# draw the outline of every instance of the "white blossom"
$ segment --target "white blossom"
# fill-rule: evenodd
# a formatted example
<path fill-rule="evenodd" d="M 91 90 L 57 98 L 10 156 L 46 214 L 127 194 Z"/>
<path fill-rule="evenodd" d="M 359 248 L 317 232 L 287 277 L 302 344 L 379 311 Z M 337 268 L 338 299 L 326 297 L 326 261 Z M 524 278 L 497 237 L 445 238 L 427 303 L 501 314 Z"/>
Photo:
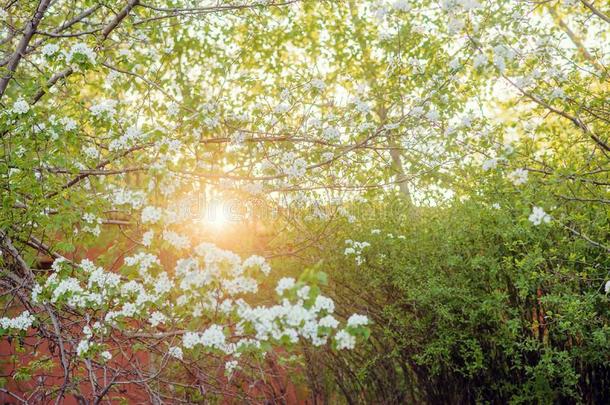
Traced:
<path fill-rule="evenodd" d="M 290 277 L 285 277 L 281 279 L 280 279 L 275 290 L 278 295 L 282 296 L 284 293 L 284 291 L 293 288 L 295 284 L 295 279 Z"/>
<path fill-rule="evenodd" d="M 26 330 L 30 328 L 35 320 L 34 316 L 29 313 L 29 311 L 23 311 L 18 317 L 12 318 L 4 317 L 0 318 L 0 326 L 4 329 L 9 329 Z"/>
<path fill-rule="evenodd" d="M 149 223 L 156 223 L 160 221 L 162 213 L 162 209 L 158 207 L 152 206 L 147 206 L 142 210 L 141 217 L 142 223 L 146 224 Z"/>
<path fill-rule="evenodd" d="M 104 115 L 111 117 L 115 114 L 116 110 L 117 101 L 111 100 L 102 100 L 96 104 L 92 105 L 89 109 L 92 115 L 98 117 Z"/>
<path fill-rule="evenodd" d="M 264 275 L 268 275 L 270 273 L 271 269 L 270 265 L 266 261 L 263 257 L 256 255 L 252 255 L 245 260 L 242 265 L 244 269 L 254 267 L 258 267 Z"/>
<path fill-rule="evenodd" d="M 334 311 L 334 304 L 333 300 L 327 297 L 321 295 L 317 295 L 315 303 L 314 305 L 314 309 L 317 313 L 317 311 L 321 311 L 323 310 L 329 313 L 333 313 Z"/>
<path fill-rule="evenodd" d="M 164 314 L 158 311 L 154 311 L 151 315 L 149 319 L 149 322 L 153 328 L 165 322 L 167 318 Z"/>
<path fill-rule="evenodd" d="M 486 160 L 485 160 L 482 165 L 482 169 L 486 171 L 496 168 L 498 163 L 501 160 L 498 158 L 491 158 Z"/>
<path fill-rule="evenodd" d="M 188 249 L 190 246 L 190 240 L 185 236 L 169 230 L 164 230 L 163 235 L 163 239 L 169 243 L 174 247 L 178 249 Z"/>
<path fill-rule="evenodd" d="M 42 287 L 40 284 L 36 283 L 32 289 L 31 298 L 32 298 L 32 302 L 36 304 L 40 303 L 39 296 L 41 292 L 42 294 Z"/>
<path fill-rule="evenodd" d="M 118 138 L 112 140 L 109 144 L 109 150 L 112 151 L 123 150 L 135 144 L 139 141 L 143 140 L 146 137 L 139 127 L 132 125 L 126 129 L 125 133 Z"/>
<path fill-rule="evenodd" d="M 481 53 L 478 53 L 474 58 L 473 65 L 475 69 L 481 67 L 481 66 L 485 66 L 488 62 L 488 57 L 485 55 Z"/>
<path fill-rule="evenodd" d="M 329 161 L 333 159 L 334 155 L 334 153 L 332 152 L 323 152 L 321 156 L 322 161 Z"/>
<path fill-rule="evenodd" d="M 320 327 L 327 327 L 333 329 L 337 328 L 339 324 L 338 320 L 337 320 L 330 314 L 320 319 L 319 324 Z"/>
<path fill-rule="evenodd" d="M 150 247 L 152 240 L 154 236 L 154 231 L 150 230 L 146 232 L 145 232 L 142 237 L 142 244 L 147 247 Z"/>
<path fill-rule="evenodd" d="M 178 359 L 181 360 L 183 359 L 183 353 L 182 348 L 174 346 L 176 347 L 171 347 L 169 348 L 168 353 L 170 356 Z"/>
<path fill-rule="evenodd" d="M 528 179 L 528 171 L 520 168 L 513 171 L 508 174 L 508 178 L 515 186 L 521 185 L 526 183 Z"/>
<path fill-rule="evenodd" d="M 95 159 L 99 158 L 100 154 L 98 150 L 93 146 L 88 146 L 83 149 L 84 154 L 88 156 L 89 158 L 94 159 Z"/>
<path fill-rule="evenodd" d="M 329 126 L 323 130 L 323 137 L 328 141 L 335 141 L 339 140 L 341 134 L 340 133 L 339 129 L 333 126 Z"/>
<path fill-rule="evenodd" d="M 297 291 L 297 295 L 300 299 L 305 300 L 309 298 L 310 290 L 311 290 L 310 286 L 306 285 L 302 287 Z"/>
<path fill-rule="evenodd" d="M 186 332 L 183 336 L 182 340 L 183 342 L 183 346 L 188 349 L 192 349 L 195 345 L 200 344 L 201 340 L 199 333 L 193 332 Z"/>
<path fill-rule="evenodd" d="M 224 348 L 225 340 L 225 335 L 221 326 L 217 325 L 212 325 L 201 334 L 201 342 L 204 346 L 209 347 L 220 349 Z"/>
<path fill-rule="evenodd" d="M 551 218 L 541 207 L 535 206 L 532 211 L 528 219 L 531 222 L 535 225 L 539 225 L 543 223 L 549 223 L 551 220 Z"/>
<path fill-rule="evenodd" d="M 354 315 L 351 315 L 347 322 L 347 325 L 353 327 L 363 326 L 368 324 L 369 322 L 368 318 L 364 315 L 356 314 L 352 314 Z"/>
<path fill-rule="evenodd" d="M 30 108 L 29 104 L 22 98 L 19 98 L 18 100 L 13 103 L 12 109 L 13 113 L 19 114 L 23 114 L 28 112 Z"/>
<path fill-rule="evenodd" d="M 72 61 L 75 55 L 81 55 L 85 56 L 88 61 L 92 64 L 95 64 L 96 60 L 96 56 L 93 50 L 87 45 L 83 43 L 78 43 L 73 45 L 66 55 L 66 60 L 68 63 Z"/>
<path fill-rule="evenodd" d="M 356 338 L 348 332 L 344 330 L 341 330 L 335 335 L 335 339 L 337 344 L 337 349 L 340 350 L 347 349 L 352 350 L 355 346 Z"/>
<path fill-rule="evenodd" d="M 84 339 L 80 341 L 79 342 L 76 349 L 77 355 L 82 356 L 83 356 L 87 353 L 90 348 L 90 343 L 88 339 Z"/>
<path fill-rule="evenodd" d="M 77 128 L 77 124 L 75 120 L 69 117 L 62 117 L 59 121 L 63 126 L 64 124 L 64 129 L 67 131 L 71 131 Z"/>
<path fill-rule="evenodd" d="M 225 364 L 225 373 L 228 375 L 232 375 L 234 371 L 238 366 L 238 362 L 234 360 L 230 361 L 227 361 Z"/>
<path fill-rule="evenodd" d="M 59 47 L 57 44 L 53 43 L 49 43 L 42 47 L 41 51 L 42 55 L 47 56 L 51 56 L 53 55 L 59 51 Z"/>

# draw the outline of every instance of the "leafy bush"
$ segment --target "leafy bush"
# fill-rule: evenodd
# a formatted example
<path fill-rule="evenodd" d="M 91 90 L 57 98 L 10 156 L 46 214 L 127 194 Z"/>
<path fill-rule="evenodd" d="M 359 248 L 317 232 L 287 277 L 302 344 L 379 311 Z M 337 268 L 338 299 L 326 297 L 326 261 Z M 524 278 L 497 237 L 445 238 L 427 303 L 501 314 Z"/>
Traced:
<path fill-rule="evenodd" d="M 610 262 L 602 250 L 568 234 L 557 223 L 537 227 L 525 219 L 519 209 L 494 209 L 480 200 L 473 199 L 448 206 L 419 210 L 415 219 L 405 206 L 402 215 L 371 218 L 369 223 L 345 229 L 345 238 L 369 242 L 370 246 L 363 249 L 363 263 L 358 265 L 351 254 L 343 255 L 343 239 L 329 245 L 330 253 L 331 278 L 339 306 L 368 314 L 374 322 L 370 345 L 340 358 L 326 357 L 335 378 L 351 403 L 377 401 L 400 403 L 424 402 L 437 403 L 487 402 L 538 403 L 575 402 L 603 402 L 608 385 L 609 315 L 609 300 L 602 290 Z M 396 209 L 396 202 L 380 204 Z"/>

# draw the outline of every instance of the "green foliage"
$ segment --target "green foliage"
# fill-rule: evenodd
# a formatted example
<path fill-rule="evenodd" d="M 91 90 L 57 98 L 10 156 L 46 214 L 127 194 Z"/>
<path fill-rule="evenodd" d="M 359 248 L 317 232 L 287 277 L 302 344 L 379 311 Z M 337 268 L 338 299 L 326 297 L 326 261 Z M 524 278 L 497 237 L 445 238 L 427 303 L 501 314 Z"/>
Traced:
<path fill-rule="evenodd" d="M 555 403 L 559 401 L 579 401 L 586 397 L 599 400 L 606 395 L 597 388 L 608 385 L 608 324 L 610 317 L 609 300 L 601 291 L 610 267 L 610 261 L 604 252 L 570 235 L 556 223 L 537 228 L 527 221 L 523 222 L 521 210 L 495 209 L 478 198 L 441 207 L 417 210 L 417 219 L 408 216 L 405 209 L 388 201 L 380 203 L 379 213 L 386 207 L 394 209 L 397 215 L 372 216 L 367 223 L 345 228 L 344 238 L 370 242 L 371 246 L 364 249 L 365 262 L 358 266 L 350 256 L 343 255 L 342 240 L 328 246 L 332 270 L 328 268 L 338 302 L 345 308 L 369 314 L 373 320 L 371 344 L 357 353 L 341 359 L 359 379 L 350 381 L 352 397 L 402 402 L 524 402 Z M 517 203 L 507 198 L 501 204 Z"/>

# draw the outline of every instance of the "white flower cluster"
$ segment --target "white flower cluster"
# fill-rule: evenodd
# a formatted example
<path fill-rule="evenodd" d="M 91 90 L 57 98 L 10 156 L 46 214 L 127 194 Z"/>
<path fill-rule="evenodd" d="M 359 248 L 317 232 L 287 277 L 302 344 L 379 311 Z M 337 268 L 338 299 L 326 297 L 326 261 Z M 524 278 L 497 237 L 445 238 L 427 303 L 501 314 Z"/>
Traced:
<path fill-rule="evenodd" d="M 102 224 L 102 219 L 97 217 L 93 214 L 89 213 L 83 214 L 83 219 L 88 225 L 82 226 L 82 231 L 90 233 L 97 237 L 101 234 L 101 229 L 100 225 Z"/>
<path fill-rule="evenodd" d="M 99 158 L 100 154 L 100 153 L 96 147 L 94 146 L 88 146 L 83 149 L 83 153 L 88 157 L 91 159 L 95 159 Z"/>
<path fill-rule="evenodd" d="M 78 344 L 76 349 L 77 355 L 82 357 L 86 356 L 86 355 L 89 350 L 91 346 L 90 343 L 89 338 L 85 338 L 87 339 L 82 339 Z"/>
<path fill-rule="evenodd" d="M 151 223 L 155 223 L 160 222 L 163 211 L 161 208 L 153 206 L 145 206 L 141 213 L 141 220 L 143 224 Z"/>
<path fill-rule="evenodd" d="M 354 348 L 356 343 L 356 338 L 345 330 L 341 330 L 336 334 L 335 338 L 337 342 L 337 348 L 340 350 L 346 349 L 350 350 Z"/>
<path fill-rule="evenodd" d="M 219 296 L 208 296 L 210 310 L 217 308 L 226 313 L 235 312 L 241 320 L 237 326 L 238 330 L 253 328 L 256 332 L 254 342 L 241 340 L 234 344 L 221 345 L 220 327 L 215 327 L 208 332 L 207 337 L 214 337 L 218 339 L 204 339 L 204 334 L 191 334 L 186 337 L 185 347 L 192 345 L 201 344 L 220 349 L 229 354 L 242 345 L 258 345 L 257 341 L 278 340 L 286 338 L 291 342 L 297 342 L 300 336 L 309 340 L 317 346 L 326 343 L 331 330 L 324 331 L 319 328 L 335 329 L 339 324 L 330 314 L 334 309 L 334 302 L 329 298 L 319 295 L 308 306 L 304 304 L 310 300 L 308 295 L 310 290 L 307 286 L 302 286 L 297 293 L 299 300 L 294 304 L 284 297 L 281 305 L 251 308 L 245 301 L 239 299 L 232 304 L 228 299 L 221 302 Z M 222 269 L 234 276 L 234 280 L 242 279 L 241 273 L 255 262 L 263 273 L 268 272 L 266 264 L 261 257 L 250 258 L 241 263 L 238 257 L 231 252 L 224 251 L 212 245 L 202 244 L 195 249 L 198 255 L 203 257 L 207 267 L 201 271 L 199 261 L 192 258 L 183 260 L 178 263 L 176 272 L 182 279 L 180 289 L 198 295 L 205 285 L 215 285 L 214 280 Z M 279 296 L 284 296 L 286 291 L 294 289 L 297 285 L 296 280 L 289 278 L 282 278 L 275 289 Z M 180 300 L 186 305 L 189 299 L 184 298 Z M 322 316 L 319 322 L 315 321 L 318 316 Z M 194 316 L 200 313 L 194 311 Z M 220 285 L 227 285 L 226 281 Z M 216 342 L 215 346 L 209 342 Z"/>
<path fill-rule="evenodd" d="M 111 187 L 110 195 L 109 199 L 115 207 L 123 205 L 128 205 L 135 209 L 138 209 L 142 207 L 145 201 L 145 192 L 138 190 L 132 190 L 125 188 Z"/>
<path fill-rule="evenodd" d="M 479 68 L 479 67 L 487 65 L 489 61 L 488 57 L 484 54 L 482 53 L 478 53 L 473 59 L 473 65 L 475 69 Z"/>
<path fill-rule="evenodd" d="M 482 164 L 482 169 L 486 171 L 497 168 L 498 163 L 504 160 L 503 158 L 492 158 L 485 160 Z"/>
<path fill-rule="evenodd" d="M 59 118 L 53 114 L 48 118 L 49 123 L 54 126 L 63 125 L 63 129 L 66 131 L 71 131 L 77 128 L 77 124 L 75 120 L 69 117 L 65 117 Z M 37 133 L 42 131 L 46 129 L 49 133 L 51 139 L 55 140 L 59 139 L 59 135 L 54 128 L 49 128 L 43 123 L 37 123 L 35 129 Z"/>
<path fill-rule="evenodd" d="M 104 88 L 109 89 L 113 87 L 114 82 L 118 79 L 120 75 L 119 72 L 115 71 L 116 70 L 111 70 L 106 77 L 104 83 Z"/>
<path fill-rule="evenodd" d="M 235 360 L 230 360 L 232 361 L 227 361 L 225 364 L 225 374 L 230 377 L 238 366 L 238 362 Z"/>
<path fill-rule="evenodd" d="M 305 159 L 297 156 L 294 152 L 287 152 L 282 155 L 281 161 L 281 165 L 284 173 L 291 179 L 303 177 L 306 173 L 307 163 Z"/>
<path fill-rule="evenodd" d="M 190 246 L 190 240 L 185 236 L 169 230 L 164 230 L 163 235 L 163 239 L 169 243 L 174 247 L 178 249 L 188 249 Z"/>
<path fill-rule="evenodd" d="M 280 279 L 277 285 L 275 290 L 278 295 L 282 296 L 286 290 L 288 290 L 292 289 L 295 285 L 296 281 L 294 278 L 289 277 L 285 277 L 281 279 Z"/>
<path fill-rule="evenodd" d="M 16 114 L 24 114 L 28 112 L 30 108 L 29 104 L 22 98 L 19 98 L 18 100 L 14 102 L 12 108 L 12 112 Z"/>
<path fill-rule="evenodd" d="M 109 144 L 109 151 L 118 151 L 126 149 L 131 146 L 135 145 L 139 141 L 145 139 L 145 134 L 136 126 L 131 126 L 127 128 L 124 134 L 117 138 L 112 140 Z"/>
<path fill-rule="evenodd" d="M 96 60 L 96 56 L 94 51 L 87 45 L 83 43 L 78 43 L 73 45 L 69 51 L 65 55 L 66 61 L 69 63 L 73 61 L 74 57 L 77 55 L 81 55 L 85 57 L 91 64 L 95 64 Z"/>
<path fill-rule="evenodd" d="M 70 277 L 64 279 L 57 282 L 57 273 L 54 273 L 46 279 L 45 287 L 52 290 L 51 302 L 56 303 L 64 296 L 68 296 L 68 305 L 76 307 L 81 306 L 86 306 L 89 297 L 84 295 L 84 291 L 80 284 L 78 279 Z M 92 297 L 91 301 L 97 302 L 97 297 Z"/>
<path fill-rule="evenodd" d="M 29 313 L 29 311 L 25 311 L 16 317 L 12 318 L 4 317 L 0 318 L 0 327 L 3 329 L 9 329 L 26 330 L 30 328 L 35 320 L 34 316 Z"/>
<path fill-rule="evenodd" d="M 242 325 L 248 325 L 256 330 L 255 338 L 259 341 L 277 340 L 286 339 L 293 343 L 297 343 L 300 337 L 306 339 L 316 346 L 326 344 L 333 329 L 338 328 L 338 322 L 331 314 L 334 310 L 334 303 L 329 297 L 317 296 L 312 305 L 305 305 L 308 300 L 299 299 L 294 305 L 287 299 L 283 300 L 282 304 L 269 307 L 260 307 L 252 308 L 243 302 L 240 306 L 238 312 L 242 320 Z"/>
<path fill-rule="evenodd" d="M 395 0 L 391 5 L 391 6 L 394 10 L 407 12 L 406 11 L 411 11 L 411 6 L 407 0 Z"/>
<path fill-rule="evenodd" d="M 102 100 L 96 104 L 92 105 L 89 110 L 93 116 L 100 117 L 104 115 L 111 117 L 116 113 L 116 108 L 118 101 L 105 99 L 106 100 Z"/>
<path fill-rule="evenodd" d="M 513 171 L 508 174 L 508 178 L 514 185 L 518 186 L 526 183 L 528 179 L 528 171 L 520 168 Z"/>
<path fill-rule="evenodd" d="M 321 159 L 323 162 L 332 160 L 334 157 L 334 153 L 332 152 L 325 152 L 321 154 Z"/>
<path fill-rule="evenodd" d="M 433 122 L 438 122 L 440 118 L 440 114 L 436 108 L 435 107 L 431 107 L 431 108 L 426 114 L 426 118 Z"/>
<path fill-rule="evenodd" d="M 357 327 L 361 326 L 368 325 L 369 322 L 368 317 L 364 316 L 366 315 L 356 314 L 352 314 L 354 315 L 351 315 L 347 322 L 347 326 L 350 327 Z"/>
<path fill-rule="evenodd" d="M 57 44 L 53 43 L 49 43 L 42 47 L 41 52 L 43 56 L 51 56 L 58 52 L 59 51 L 59 47 Z"/>
<path fill-rule="evenodd" d="M 124 261 L 127 266 L 138 266 L 140 274 L 143 275 L 147 274 L 149 269 L 156 265 L 159 266 L 160 262 L 158 258 L 155 255 L 147 253 L 141 252 L 133 256 L 125 257 Z"/>
<path fill-rule="evenodd" d="M 480 3 L 476 0 L 443 0 L 441 3 L 441 7 L 444 11 L 448 13 L 450 18 L 448 24 L 449 28 L 455 28 L 450 32 L 454 32 L 456 31 L 455 27 L 458 23 L 456 20 L 460 22 L 459 27 L 463 27 L 464 23 L 461 19 L 457 18 L 459 13 L 468 13 L 472 11 L 482 7 Z"/>
<path fill-rule="evenodd" d="M 543 223 L 548 223 L 551 221 L 551 217 L 540 207 L 536 206 L 534 206 L 532 212 L 528 218 L 530 222 L 537 226 Z"/>
<path fill-rule="evenodd" d="M 181 347 L 174 346 L 169 348 L 168 353 L 170 356 L 178 359 L 181 360 L 183 359 L 183 352 Z"/>
<path fill-rule="evenodd" d="M 180 106 L 179 104 L 175 102 L 172 102 L 167 104 L 167 112 L 169 116 L 177 116 L 180 111 Z"/>
<path fill-rule="evenodd" d="M 162 313 L 158 311 L 154 311 L 151 315 L 149 322 L 153 328 L 159 325 L 164 323 L 167 319 L 167 317 Z"/>
<path fill-rule="evenodd" d="M 149 230 L 142 235 L 142 244 L 147 247 L 150 247 L 152 243 L 152 241 L 154 237 L 154 231 L 150 230 Z"/>
<path fill-rule="evenodd" d="M 356 264 L 359 266 L 364 262 L 364 258 L 362 257 L 362 253 L 365 248 L 370 246 L 370 243 L 365 241 L 361 242 L 355 241 L 349 239 L 344 242 L 349 246 L 344 250 L 344 255 L 347 256 L 351 255 L 355 255 Z"/>
<path fill-rule="evenodd" d="M 64 259 L 57 259 L 52 266 L 53 272 L 43 285 L 36 285 L 32 292 L 32 298 L 39 303 L 52 302 L 83 310 L 93 310 L 86 319 L 91 319 L 103 306 L 105 315 L 97 320 L 94 327 L 85 326 L 82 337 L 75 349 L 79 356 L 85 357 L 98 352 L 103 361 L 108 361 L 113 357 L 109 351 L 102 351 L 103 341 L 97 338 L 98 333 L 102 339 L 108 328 L 117 327 L 118 323 L 153 328 L 168 323 L 170 316 L 167 310 L 171 310 L 171 326 L 187 330 L 193 318 L 207 320 L 209 326 L 202 331 L 186 331 L 182 337 L 182 345 L 169 347 L 168 356 L 181 360 L 185 354 L 183 350 L 201 346 L 209 350 L 219 351 L 232 357 L 229 361 L 235 361 L 244 348 L 260 348 L 263 342 L 278 344 L 297 343 L 301 338 L 319 346 L 333 340 L 339 349 L 353 348 L 361 328 L 368 324 L 368 317 L 356 314 L 348 319 L 346 328 L 338 331 L 339 321 L 332 315 L 335 309 L 333 300 L 317 293 L 311 287 L 292 278 L 282 278 L 276 287 L 281 303 L 270 306 L 250 306 L 242 296 L 257 292 L 258 284 L 257 278 L 269 274 L 271 269 L 263 257 L 255 255 L 243 260 L 235 253 L 221 249 L 212 244 L 202 243 L 194 248 L 194 255 L 177 260 L 174 272 L 164 271 L 160 260 L 153 254 L 141 251 L 124 258 L 126 278 L 97 266 L 91 260 L 85 259 L 78 266 L 82 271 L 73 271 L 73 264 Z M 34 319 L 27 312 L 15 320 L 1 320 L 2 324 L 28 329 Z M 233 371 L 238 364 L 229 363 L 229 371 Z M 137 272 L 129 271 L 129 267 L 135 267 Z"/>
<path fill-rule="evenodd" d="M 252 255 L 243 262 L 242 267 L 245 269 L 254 268 L 258 267 L 263 274 L 266 275 L 270 274 L 271 268 L 270 266 L 263 257 L 256 255 Z"/>
<path fill-rule="evenodd" d="M 565 99 L 566 97 L 565 89 L 557 87 L 555 88 L 554 88 L 550 95 L 550 98 L 553 99 L 557 98 L 561 99 Z"/>
<path fill-rule="evenodd" d="M 363 101 L 359 98 L 358 97 L 354 98 L 353 102 L 357 111 L 361 113 L 365 114 L 371 111 L 373 109 L 372 108 L 369 103 L 365 102 L 367 101 Z"/>
<path fill-rule="evenodd" d="M 407 61 L 409 65 L 413 68 L 414 72 L 418 74 L 423 74 L 425 71 L 426 66 L 428 62 L 426 59 L 419 59 L 411 57 Z"/>
<path fill-rule="evenodd" d="M 212 325 L 203 332 L 204 333 L 188 332 L 183 336 L 183 346 L 188 349 L 190 349 L 199 344 L 205 347 L 214 348 L 224 350 L 225 348 L 226 338 L 223 329 L 220 325 Z"/>
<path fill-rule="evenodd" d="M 322 135 L 324 139 L 330 142 L 335 142 L 339 140 L 341 135 L 341 134 L 340 130 L 336 127 L 332 126 L 328 126 L 322 131 Z"/>

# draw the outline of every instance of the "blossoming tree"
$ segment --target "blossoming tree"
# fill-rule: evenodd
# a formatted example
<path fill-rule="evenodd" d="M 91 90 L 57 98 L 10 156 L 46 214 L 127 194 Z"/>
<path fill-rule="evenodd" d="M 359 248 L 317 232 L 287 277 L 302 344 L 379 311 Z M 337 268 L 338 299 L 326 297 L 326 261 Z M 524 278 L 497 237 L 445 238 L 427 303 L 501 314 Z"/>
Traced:
<path fill-rule="evenodd" d="M 237 373 L 255 372 L 262 358 L 276 347 L 290 347 L 302 341 L 317 347 L 329 345 L 339 350 L 354 348 L 357 337 L 366 336 L 367 317 L 355 314 L 343 326 L 334 315 L 334 303 L 314 285 L 321 275 L 312 273 L 298 279 L 282 277 L 275 288 L 277 304 L 266 306 L 261 298 L 249 301 L 272 270 L 264 257 L 254 255 L 244 258 L 200 239 L 192 227 L 193 216 L 172 208 L 181 195 L 205 191 L 205 179 L 240 178 L 227 172 L 232 159 L 220 157 L 228 142 L 243 142 L 245 134 L 228 128 L 247 126 L 249 109 L 233 110 L 205 90 L 231 69 L 231 48 L 223 46 L 223 23 L 271 17 L 293 2 L 246 5 L 220 4 L 201 7 L 186 4 L 177 8 L 131 1 L 112 4 L 65 4 L 42 0 L 31 7 L 7 6 L 2 12 L 5 33 L 0 94 L 3 103 L 2 122 L 3 139 L 7 141 L 3 163 L 3 200 L 7 205 L 1 228 L 5 312 L 0 324 L 3 338 L 18 337 L 17 346 L 34 350 L 21 357 L 31 365 L 13 371 L 16 382 L 29 375 L 40 376 L 40 385 L 7 393 L 25 402 L 63 399 L 69 396 L 96 403 L 123 392 L 122 385 L 157 404 L 175 396 L 193 400 L 240 394 L 241 389 L 222 388 L 223 381 Z M 306 161 L 294 155 L 284 157 L 281 173 L 269 178 L 296 178 L 304 175 Z M 210 81 L 188 96 L 180 88 L 194 72 L 204 77 L 212 72 Z M 193 64 L 186 73 L 180 72 L 183 57 L 204 57 L 213 67 Z M 164 26 L 191 19 L 194 23 L 165 36 Z M 106 246 L 107 252 L 90 261 L 88 246 Z M 273 107 L 271 114 L 287 113 L 286 103 Z M 51 268 L 41 267 L 40 255 L 52 258 Z M 183 46 L 195 40 L 201 44 L 190 51 Z M 45 374 L 59 365 L 61 377 Z M 219 17 L 200 17 L 223 12 Z M 322 90 L 320 83 L 310 91 Z"/>
<path fill-rule="evenodd" d="M 69 396 L 95 403 L 134 392 L 152 403 L 204 401 L 219 397 L 264 395 L 264 389 L 250 382 L 263 380 L 265 360 L 303 344 L 331 352 L 352 349 L 368 336 L 366 309 L 354 314 L 342 312 L 322 290 L 326 277 L 310 250 L 334 235 L 339 224 L 358 222 L 368 201 L 396 190 L 415 216 L 419 205 L 456 195 L 461 198 L 492 192 L 499 184 L 523 193 L 524 213 L 534 227 L 559 222 L 568 232 L 601 249 L 608 249 L 598 237 L 582 230 L 588 223 L 552 206 L 553 193 L 567 201 L 593 200 L 607 205 L 607 111 L 608 13 L 587 1 L 528 3 L 509 1 L 237 1 L 43 1 L 5 3 L 1 10 L 0 131 L 3 143 L 0 171 L 2 206 L 0 221 L 2 312 L 0 334 L 9 346 L 25 349 L 23 366 L 11 378 L 40 377 L 28 390 L 3 389 L 23 402 L 61 400 Z M 216 197 L 222 201 L 216 219 L 250 221 L 264 228 L 263 234 L 241 235 L 233 250 L 214 244 L 214 225 L 203 217 Z M 311 268 L 297 277 L 275 273 L 267 258 L 300 256 Z M 361 264 L 368 241 L 352 242 L 344 252 Z M 556 148 L 578 157 L 569 168 L 546 152 Z M 555 182 L 560 188 L 523 191 L 531 181 Z M 570 27 L 586 23 L 590 31 L 580 34 Z M 487 189 L 478 182 L 487 176 L 495 179 Z M 509 116 L 488 111 L 499 104 Z M 590 46 L 591 38 L 601 39 L 600 46 Z"/>

